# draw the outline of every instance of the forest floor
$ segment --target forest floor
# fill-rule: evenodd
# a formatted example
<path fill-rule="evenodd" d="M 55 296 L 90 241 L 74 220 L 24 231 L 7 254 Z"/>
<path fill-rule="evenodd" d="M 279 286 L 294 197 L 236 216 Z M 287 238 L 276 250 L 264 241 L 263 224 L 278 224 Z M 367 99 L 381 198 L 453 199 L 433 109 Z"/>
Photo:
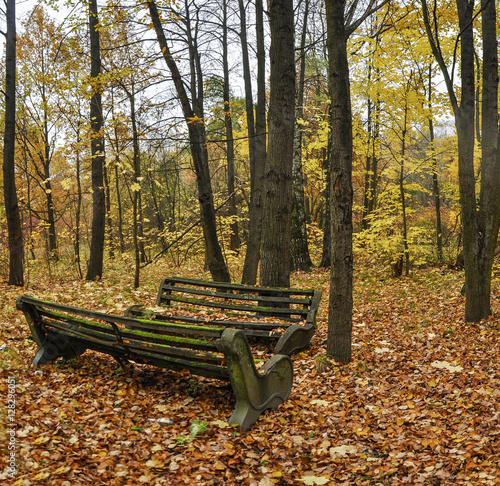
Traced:
<path fill-rule="evenodd" d="M 77 362 L 44 366 L 38 371 L 28 366 L 36 350 L 23 315 L 15 309 L 15 298 L 23 293 L 69 305 L 120 314 L 132 303 L 154 304 L 159 278 L 172 274 L 210 278 L 196 267 L 173 268 L 166 262 L 145 269 L 141 288 L 132 290 L 132 271 L 110 271 L 101 282 L 90 283 L 53 272 L 51 278 L 33 271 L 24 290 L 0 284 L 0 404 L 7 404 L 8 382 L 15 378 L 15 436 L 7 436 L 7 408 L 0 409 L 0 484 L 20 486 L 153 485 L 400 485 L 499 485 L 500 481 L 500 321 L 499 316 L 477 325 L 464 324 L 464 298 L 460 295 L 463 273 L 435 268 L 415 271 L 410 277 L 395 279 L 358 267 L 355 277 L 352 362 L 344 367 L 332 362 L 326 355 L 329 273 L 325 270 L 293 275 L 293 287 L 322 288 L 324 292 L 318 321 L 319 329 L 309 349 L 293 357 L 295 377 L 291 396 L 274 412 L 266 412 L 247 432 L 241 433 L 226 424 L 235 402 L 225 383 L 138 364 L 134 372 L 123 370 L 111 357 L 88 351 Z M 493 311 L 500 313 L 500 283 L 493 281 Z M 8 458 L 16 459 L 15 477 L 8 476 Z M 195 431 L 191 425 L 207 423 Z"/>

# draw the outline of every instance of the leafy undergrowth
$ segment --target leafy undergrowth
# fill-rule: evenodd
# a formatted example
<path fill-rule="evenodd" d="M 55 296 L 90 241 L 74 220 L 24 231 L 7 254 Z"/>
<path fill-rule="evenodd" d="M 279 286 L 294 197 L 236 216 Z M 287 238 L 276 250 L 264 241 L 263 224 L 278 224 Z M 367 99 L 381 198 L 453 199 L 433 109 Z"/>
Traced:
<path fill-rule="evenodd" d="M 16 436 L 9 442 L 6 407 L 0 412 L 1 450 L 0 484 L 27 485 L 233 485 L 424 485 L 495 485 L 500 477 L 500 356 L 499 321 L 496 317 L 477 325 L 463 324 L 464 300 L 460 293 L 463 275 L 434 269 L 419 271 L 409 278 L 383 280 L 375 274 L 356 272 L 352 360 L 346 367 L 332 362 L 326 355 L 328 292 L 328 272 L 293 275 L 293 286 L 324 288 L 318 331 L 310 348 L 294 357 L 295 382 L 289 399 L 274 412 L 266 412 L 248 432 L 242 434 L 226 424 L 234 405 L 233 394 L 225 383 L 138 364 L 131 373 L 107 356 L 88 351 L 78 361 L 34 369 L 27 366 L 36 349 L 23 316 L 15 308 L 15 297 L 22 293 L 75 306 L 121 314 L 131 304 L 153 305 L 160 278 L 173 271 L 160 265 L 146 271 L 141 289 L 133 291 L 131 276 L 113 275 L 101 282 L 89 283 L 59 276 L 47 281 L 32 276 L 28 288 L 14 289 L 1 284 L 0 337 L 0 363 L 2 404 L 7 402 L 9 378 L 15 377 Z M 16 477 L 8 477 L 9 445 L 15 443 Z M 201 277 L 196 267 L 175 270 L 176 275 Z M 494 311 L 500 303 L 493 298 Z"/>

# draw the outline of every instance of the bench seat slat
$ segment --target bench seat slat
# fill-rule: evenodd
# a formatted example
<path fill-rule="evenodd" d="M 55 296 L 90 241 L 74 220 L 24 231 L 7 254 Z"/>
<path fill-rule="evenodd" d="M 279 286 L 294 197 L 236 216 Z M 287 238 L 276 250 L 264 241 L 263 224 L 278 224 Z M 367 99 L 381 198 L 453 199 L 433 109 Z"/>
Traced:
<path fill-rule="evenodd" d="M 125 339 L 130 339 L 141 340 L 141 335 L 149 341 L 163 345 L 178 346 L 191 349 L 209 351 L 217 351 L 216 343 L 205 340 L 190 338 L 186 338 L 182 336 L 153 333 L 136 330 L 119 329 L 120 336 Z M 70 316 L 66 316 L 45 311 L 39 314 L 44 318 L 42 322 L 50 326 L 63 330 L 69 326 L 71 330 L 75 330 L 76 325 L 85 329 L 87 334 L 98 339 L 108 336 L 113 337 L 116 341 L 116 333 L 110 324 L 106 325 L 90 321 L 77 320 L 75 325 L 75 320 L 70 320 Z"/>
<path fill-rule="evenodd" d="M 71 335 L 82 340 L 87 340 L 104 346 L 108 346 L 117 351 L 122 350 L 126 351 L 133 350 L 140 352 L 146 352 L 150 350 L 153 353 L 167 357 L 188 357 L 194 361 L 198 360 L 202 362 L 209 361 L 212 363 L 221 365 L 224 359 L 215 346 L 210 346 L 210 351 L 196 349 L 176 347 L 164 344 L 161 338 L 155 341 L 158 345 L 152 344 L 150 339 L 147 341 L 142 341 L 136 336 L 129 337 L 130 333 L 121 335 L 124 339 L 120 342 L 117 338 L 112 329 L 93 328 L 87 327 L 82 330 L 81 326 L 64 322 L 51 320 L 43 320 L 44 324 L 61 331 L 66 332 Z"/>
<path fill-rule="evenodd" d="M 167 300 L 187 304 L 229 310 L 244 312 L 263 314 L 270 316 L 277 315 L 300 315 L 307 316 L 309 310 L 305 309 L 291 309 L 289 308 L 254 306 L 231 304 L 220 302 L 210 302 L 200 299 L 193 299 L 185 297 L 173 295 L 169 295 Z"/>
<path fill-rule="evenodd" d="M 228 374 L 226 368 L 219 365 L 208 363 L 202 360 L 198 361 L 184 357 L 164 355 L 150 351 L 142 351 L 141 354 L 135 353 L 132 355 L 128 353 L 121 347 L 111 344 L 105 344 L 101 342 L 83 338 L 76 335 L 75 339 L 85 345 L 86 348 L 113 356 L 127 359 L 131 359 L 135 362 L 143 364 L 151 364 L 159 367 L 171 369 L 177 371 L 188 370 L 195 374 L 206 377 L 219 379 L 228 381 Z M 72 332 L 66 331 L 70 334 Z"/>
<path fill-rule="evenodd" d="M 164 322 L 184 322 L 191 323 L 197 326 L 214 326 L 222 331 L 225 327 L 232 327 L 246 329 L 254 329 L 266 331 L 271 331 L 277 329 L 286 330 L 290 325 L 289 321 L 285 322 L 269 322 L 252 320 L 240 321 L 229 319 L 224 320 L 220 319 L 216 319 L 212 320 L 203 318 L 198 318 L 185 315 L 174 315 L 170 313 L 145 309 L 139 305 L 135 305 L 126 310 L 127 316 L 134 316 L 137 320 L 142 322 L 143 317 L 147 317 L 145 327 L 155 324 L 159 321 Z M 303 320 L 293 320 L 293 322 L 300 322 Z"/>

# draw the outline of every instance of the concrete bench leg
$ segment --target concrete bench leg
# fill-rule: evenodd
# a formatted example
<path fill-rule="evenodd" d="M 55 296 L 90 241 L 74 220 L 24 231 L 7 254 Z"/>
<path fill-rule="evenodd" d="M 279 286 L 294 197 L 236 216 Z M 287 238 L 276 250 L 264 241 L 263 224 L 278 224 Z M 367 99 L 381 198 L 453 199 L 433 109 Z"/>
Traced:
<path fill-rule="evenodd" d="M 293 367 L 290 358 L 284 355 L 274 355 L 264 366 L 262 372 L 257 371 L 248 343 L 244 334 L 241 330 L 231 329 L 226 329 L 217 343 L 218 349 L 225 353 L 226 363 L 231 383 L 236 399 L 236 406 L 229 422 L 239 426 L 242 431 L 247 430 L 257 419 L 261 413 L 268 409 L 274 410 L 289 397 L 293 381 Z"/>

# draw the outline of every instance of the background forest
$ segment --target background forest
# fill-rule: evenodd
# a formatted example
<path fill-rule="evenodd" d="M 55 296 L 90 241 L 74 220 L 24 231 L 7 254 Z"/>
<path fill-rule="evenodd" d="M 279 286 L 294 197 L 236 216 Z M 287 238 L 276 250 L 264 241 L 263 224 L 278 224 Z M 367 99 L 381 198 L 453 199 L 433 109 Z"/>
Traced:
<path fill-rule="evenodd" d="M 44 265 L 50 274 L 60 267 L 76 276 L 85 276 L 91 238 L 92 208 L 89 104 L 94 82 L 102 87 L 103 135 L 105 150 L 104 179 L 106 230 L 106 268 L 134 261 L 134 240 L 143 266 L 161 252 L 177 266 L 192 255 L 203 255 L 204 247 L 200 226 L 190 227 L 199 220 L 197 184 L 187 134 L 169 72 L 160 60 L 158 44 L 143 10 L 111 3 L 101 6 L 99 24 L 103 72 L 97 81 L 89 79 L 90 52 L 85 8 L 63 15 L 39 4 L 20 21 L 17 50 L 18 93 L 17 114 L 16 179 L 28 267 Z M 355 248 L 357 261 L 383 267 L 385 272 L 397 276 L 415 267 L 446 263 L 460 266 L 461 232 L 457 177 L 457 146 L 449 102 L 429 46 L 418 5 L 390 3 L 369 18 L 348 40 L 353 118 L 353 171 Z M 249 212 L 251 189 L 249 158 L 253 156 L 253 113 L 248 112 L 256 92 L 255 10 L 253 4 L 231 2 L 223 9 L 214 2 L 182 2 L 164 8 L 162 15 L 173 19 L 165 25 L 173 53 L 205 121 L 210 173 L 217 213 L 217 231 L 234 279 L 238 279 L 249 233 Z M 327 181 L 328 110 L 329 106 L 325 25 L 323 3 L 309 0 L 298 2 L 294 10 L 298 85 L 294 165 L 294 220 L 300 230 L 292 232 L 294 269 L 308 270 L 311 265 L 329 266 L 328 239 L 323 237 L 329 220 Z M 453 10 L 443 6 L 441 18 L 444 32 L 451 32 L 454 21 Z M 5 228 L 0 260 L 2 273 L 7 277 L 8 257 Z M 444 57 L 453 56 L 454 37 L 441 39 Z M 301 226 L 305 224 L 308 246 L 301 245 Z M 6 228 L 5 216 L 2 211 L 1 227 Z"/>

